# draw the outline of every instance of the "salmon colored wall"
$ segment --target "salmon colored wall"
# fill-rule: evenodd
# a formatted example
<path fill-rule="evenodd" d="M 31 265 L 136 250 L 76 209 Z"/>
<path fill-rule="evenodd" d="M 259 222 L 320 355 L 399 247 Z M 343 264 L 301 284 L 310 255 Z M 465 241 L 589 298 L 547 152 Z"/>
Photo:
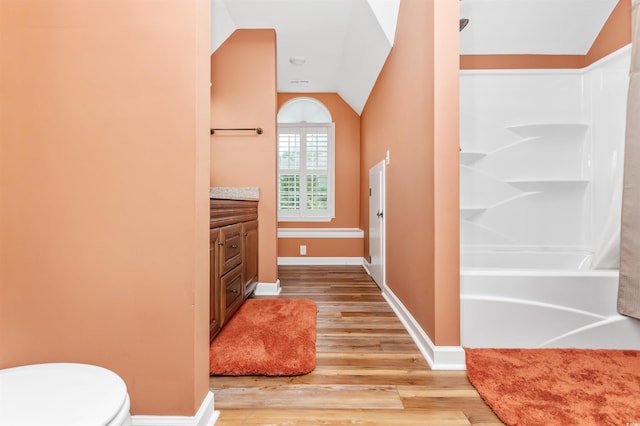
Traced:
<path fill-rule="evenodd" d="M 360 189 L 360 117 L 337 93 L 278 93 L 278 108 L 291 99 L 298 97 L 310 97 L 316 99 L 324 104 L 330 112 L 335 125 L 335 181 L 336 194 L 335 209 L 336 217 L 329 222 L 278 222 L 278 227 L 283 228 L 360 228 L 360 200 L 353 194 L 358 194 Z M 308 256 L 336 257 L 334 256 L 363 257 L 363 240 L 343 246 L 344 239 L 313 239 L 301 239 L 296 246 L 279 238 L 278 245 L 278 256 L 291 257 L 299 256 L 299 244 L 307 244 Z"/>
<path fill-rule="evenodd" d="M 617 4 L 586 56 L 585 66 L 589 65 L 628 44 L 631 43 L 631 0 L 620 0 Z"/>
<path fill-rule="evenodd" d="M 626 45 L 631 42 L 631 0 L 619 0 L 588 53 L 584 55 L 460 55 L 460 69 L 544 69 L 559 68 L 576 69 L 583 68 L 591 64 Z"/>
<path fill-rule="evenodd" d="M 585 66 L 585 55 L 549 55 L 523 54 L 521 55 L 460 55 L 460 69 L 466 70 L 491 69 L 579 69 Z"/>
<path fill-rule="evenodd" d="M 307 238 L 278 238 L 278 252 L 281 257 L 305 257 L 299 255 L 299 245 L 306 245 L 307 249 L 306 257 L 357 257 L 361 258 L 362 254 L 363 238 L 315 238 L 311 239 Z"/>
<path fill-rule="evenodd" d="M 130 0 L 126 2 L 0 2 L 0 262 L 0 368 L 44 362 L 79 362 L 101 365 L 118 373 L 128 385 L 132 414 L 193 416 L 208 392 L 208 173 L 209 0 Z"/>
<path fill-rule="evenodd" d="M 446 0 L 402 0 L 394 46 L 361 116 L 362 148 L 360 206 L 368 206 L 368 170 L 385 157 L 386 149 L 390 150 L 390 162 L 386 171 L 386 282 L 436 345 L 459 345 L 459 269 L 458 164 L 459 128 L 458 108 L 459 40 L 458 29 L 459 3 Z M 361 211 L 361 228 L 368 229 L 367 216 Z"/>
<path fill-rule="evenodd" d="M 211 137 L 211 169 L 210 186 L 233 187 L 260 187 L 260 199 L 258 208 L 259 232 L 259 282 L 276 283 L 277 277 L 276 138 L 277 95 L 276 88 L 276 39 L 274 30 L 252 30 L 236 30 L 211 56 L 211 127 L 228 128 L 261 127 L 265 133 L 259 135 L 249 132 L 220 132 Z"/>

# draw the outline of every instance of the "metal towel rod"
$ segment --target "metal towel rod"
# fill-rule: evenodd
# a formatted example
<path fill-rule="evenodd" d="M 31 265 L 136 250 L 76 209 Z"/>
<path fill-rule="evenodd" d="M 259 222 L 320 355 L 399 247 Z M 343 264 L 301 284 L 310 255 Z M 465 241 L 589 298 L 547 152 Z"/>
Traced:
<path fill-rule="evenodd" d="M 263 129 L 259 127 L 255 128 L 211 128 L 210 131 L 210 135 L 214 135 L 216 131 L 254 131 L 258 134 L 262 134 L 263 133 Z"/>

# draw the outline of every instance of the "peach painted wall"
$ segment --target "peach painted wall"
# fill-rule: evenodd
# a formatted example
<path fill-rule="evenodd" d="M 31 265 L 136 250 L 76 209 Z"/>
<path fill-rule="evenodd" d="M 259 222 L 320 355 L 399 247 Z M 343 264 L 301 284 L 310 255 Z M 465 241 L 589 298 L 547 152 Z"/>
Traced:
<path fill-rule="evenodd" d="M 209 0 L 171 1 L 130 0 L 126 2 L 0 2 L 0 318 L 0 368 L 44 362 L 77 362 L 101 365 L 118 373 L 128 385 L 132 414 L 193 416 L 208 392 L 208 246 Z"/>
<path fill-rule="evenodd" d="M 335 210 L 336 216 L 331 222 L 278 222 L 278 227 L 283 228 L 360 228 L 360 200 L 353 195 L 360 192 L 360 117 L 337 93 L 278 93 L 278 108 L 291 99 L 298 97 L 310 97 L 316 99 L 324 104 L 330 112 L 335 125 L 335 183 L 336 193 Z M 363 257 L 363 239 L 356 239 L 344 245 L 346 239 L 322 239 L 312 238 L 298 239 L 294 242 L 280 238 L 278 242 L 278 256 L 293 257 L 299 256 L 299 244 L 307 244 L 308 256 L 321 257 Z"/>
<path fill-rule="evenodd" d="M 560 69 L 564 68 L 573 69 L 583 68 L 591 64 L 626 45 L 631 42 L 631 0 L 619 0 L 588 53 L 584 55 L 460 55 L 460 69 Z"/>
<path fill-rule="evenodd" d="M 306 257 L 354 257 L 362 258 L 363 238 L 278 238 L 278 252 L 281 256 L 288 257 L 305 257 L 299 255 L 299 245 L 306 245 L 307 249 Z"/>
<path fill-rule="evenodd" d="M 460 69 L 468 70 L 481 69 L 579 69 L 585 66 L 585 55 L 546 55 L 528 54 L 516 55 L 510 54 L 508 55 L 460 55 Z"/>
<path fill-rule="evenodd" d="M 276 116 L 277 112 L 276 71 L 276 36 L 273 30 L 253 30 L 236 30 L 211 56 L 211 127 L 228 128 L 261 127 L 265 133 L 260 135 L 250 132 L 221 132 L 211 137 L 211 169 L 210 186 L 233 187 L 260 187 L 260 199 L 258 208 L 259 232 L 259 282 L 275 283 L 277 279 L 277 259 L 276 158 Z"/>
<path fill-rule="evenodd" d="M 591 47 L 585 58 L 585 66 L 587 66 L 628 44 L 631 43 L 631 0 L 619 0 L 619 1 L 594 42 Z"/>
<path fill-rule="evenodd" d="M 459 345 L 459 208 L 458 199 L 459 93 L 458 84 L 459 64 L 458 3 L 447 0 L 402 0 L 394 46 L 361 116 L 362 147 L 360 203 L 363 208 L 368 205 L 368 170 L 385 157 L 386 149 L 390 150 L 390 162 L 386 170 L 386 246 L 387 284 L 436 345 Z M 361 228 L 368 230 L 367 214 L 361 211 Z"/>

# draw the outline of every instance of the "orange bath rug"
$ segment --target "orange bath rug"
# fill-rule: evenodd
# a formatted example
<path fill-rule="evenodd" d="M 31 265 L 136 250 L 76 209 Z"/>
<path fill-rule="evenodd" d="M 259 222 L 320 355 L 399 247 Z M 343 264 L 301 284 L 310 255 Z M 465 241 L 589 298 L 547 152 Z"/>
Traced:
<path fill-rule="evenodd" d="M 305 374 L 313 370 L 316 362 L 316 327 L 317 307 L 313 301 L 306 299 L 247 299 L 210 345 L 210 375 L 246 375 L 289 376 Z"/>
<path fill-rule="evenodd" d="M 505 424 L 535 426 L 566 425 L 595 426 L 640 424 L 640 351 L 628 350 L 548 349 L 475 349 L 465 348 L 467 372 L 470 381 L 485 401 Z"/>

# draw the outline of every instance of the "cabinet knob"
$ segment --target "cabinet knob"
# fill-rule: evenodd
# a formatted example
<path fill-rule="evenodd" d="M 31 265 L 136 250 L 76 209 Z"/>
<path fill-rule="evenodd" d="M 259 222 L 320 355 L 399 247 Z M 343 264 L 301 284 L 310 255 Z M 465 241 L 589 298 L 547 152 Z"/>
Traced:
<path fill-rule="evenodd" d="M 224 246 L 224 242 L 223 241 L 219 241 L 221 242 L 218 242 L 219 247 L 220 246 Z"/>
<path fill-rule="evenodd" d="M 247 237 L 248 237 L 248 232 L 245 232 L 244 236 Z"/>
<path fill-rule="evenodd" d="M 234 249 L 235 249 L 239 246 L 236 244 L 232 244 L 231 248 L 232 247 Z"/>
<path fill-rule="evenodd" d="M 236 289 L 232 289 L 232 293 L 237 294 L 240 292 Z"/>

